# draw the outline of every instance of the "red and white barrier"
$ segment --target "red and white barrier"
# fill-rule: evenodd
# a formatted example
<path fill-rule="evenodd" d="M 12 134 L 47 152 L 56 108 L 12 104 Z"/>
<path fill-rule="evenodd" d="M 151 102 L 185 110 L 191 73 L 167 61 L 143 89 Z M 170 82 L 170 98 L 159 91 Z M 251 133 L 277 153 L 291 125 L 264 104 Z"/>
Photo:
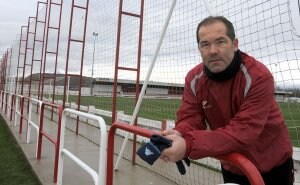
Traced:
<path fill-rule="evenodd" d="M 95 185 L 105 185 L 106 183 L 106 166 L 107 150 L 106 152 L 107 146 L 107 134 L 105 121 L 101 117 L 86 113 L 78 111 L 71 109 L 65 109 L 62 115 L 60 144 L 59 156 L 58 175 L 57 184 L 60 185 L 62 184 L 63 168 L 64 161 L 64 157 L 67 156 L 84 170 L 90 175 L 92 176 Z M 98 172 L 97 172 L 90 167 L 85 163 L 64 147 L 64 138 L 66 122 L 66 117 L 67 113 L 75 114 L 75 115 L 93 120 L 97 121 L 98 124 L 101 132 L 99 158 L 99 167 Z"/>

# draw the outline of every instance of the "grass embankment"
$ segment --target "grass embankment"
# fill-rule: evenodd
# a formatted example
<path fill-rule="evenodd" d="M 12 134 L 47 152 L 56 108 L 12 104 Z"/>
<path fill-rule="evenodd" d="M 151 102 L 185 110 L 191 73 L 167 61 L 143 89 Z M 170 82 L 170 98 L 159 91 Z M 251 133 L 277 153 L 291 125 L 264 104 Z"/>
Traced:
<path fill-rule="evenodd" d="M 41 185 L 40 181 L 39 181 L 23 153 L 2 117 L 0 115 L 0 184 L 3 185 Z"/>

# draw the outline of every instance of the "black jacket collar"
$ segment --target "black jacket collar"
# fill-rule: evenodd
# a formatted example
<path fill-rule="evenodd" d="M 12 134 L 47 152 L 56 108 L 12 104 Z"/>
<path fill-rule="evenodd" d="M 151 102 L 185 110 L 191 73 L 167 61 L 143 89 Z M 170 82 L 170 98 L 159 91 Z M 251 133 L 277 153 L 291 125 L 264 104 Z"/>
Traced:
<path fill-rule="evenodd" d="M 215 73 L 211 72 L 204 64 L 204 69 L 205 73 L 211 80 L 218 81 L 225 81 L 235 76 L 239 70 L 242 62 L 242 58 L 240 50 L 237 50 L 234 55 L 234 57 L 230 65 L 223 71 L 218 73 Z"/>

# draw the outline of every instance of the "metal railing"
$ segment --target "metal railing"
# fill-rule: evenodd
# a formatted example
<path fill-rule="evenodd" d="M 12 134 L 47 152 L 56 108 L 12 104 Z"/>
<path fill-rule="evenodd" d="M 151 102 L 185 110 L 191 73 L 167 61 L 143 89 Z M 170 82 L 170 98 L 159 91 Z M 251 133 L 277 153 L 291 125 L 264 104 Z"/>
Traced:
<path fill-rule="evenodd" d="M 46 102 L 42 102 L 40 113 L 40 123 L 38 139 L 37 158 L 39 161 L 41 158 L 42 144 L 42 140 L 43 136 L 47 138 L 48 140 L 54 144 L 55 148 L 54 171 L 53 180 L 54 183 L 58 182 L 57 181 L 57 176 L 59 157 L 59 148 L 60 138 L 61 122 L 61 118 L 63 110 L 63 107 L 60 105 L 53 104 Z M 58 121 L 57 120 L 58 128 L 57 132 L 56 137 L 54 137 L 52 136 L 43 129 L 44 123 L 44 117 L 45 109 L 46 105 L 48 107 L 56 108 L 57 109 Z"/>
<path fill-rule="evenodd" d="M 36 156 L 37 159 L 37 153 L 39 134 L 39 124 L 35 123 L 34 122 L 32 119 L 33 107 L 33 103 L 37 103 L 36 104 L 38 108 L 38 113 L 42 112 L 41 111 L 42 103 L 42 101 L 31 98 L 29 102 L 29 112 L 27 126 L 26 143 L 30 143 L 31 137 L 31 127 L 35 128 L 36 130 L 37 135 L 37 139 Z M 39 122 L 41 118 L 41 114 L 39 114 L 39 120 L 38 118 Z"/>
<path fill-rule="evenodd" d="M 98 116 L 66 108 L 63 112 L 62 116 L 61 135 L 59 155 L 58 175 L 57 184 L 60 185 L 62 184 L 63 168 L 64 161 L 64 157 L 67 156 L 74 162 L 90 175 L 92 176 L 95 185 L 105 185 L 106 181 L 106 170 L 107 150 L 106 152 L 107 146 L 107 136 L 106 125 L 104 119 Z M 65 132 L 66 120 L 67 113 L 74 114 L 78 116 L 87 118 L 93 120 L 97 121 L 98 125 L 99 125 L 101 137 L 100 140 L 99 163 L 98 168 L 99 166 L 98 173 L 89 166 L 64 147 L 64 136 Z"/>
<path fill-rule="evenodd" d="M 126 124 L 122 123 L 114 122 L 116 123 L 113 123 L 109 131 L 108 138 L 108 145 L 109 147 L 107 153 L 107 185 L 113 185 L 113 167 L 114 145 L 114 141 L 116 129 L 119 129 L 132 133 L 142 136 L 150 138 L 153 134 L 158 134 L 158 133 L 145 129 L 139 127 Z M 237 153 L 232 153 L 227 155 L 215 157 L 216 158 L 220 160 L 222 160 L 230 162 L 234 165 L 241 169 L 242 171 L 247 177 L 251 184 L 252 185 L 264 185 L 264 182 L 259 172 L 255 166 L 246 158 L 242 155 Z"/>

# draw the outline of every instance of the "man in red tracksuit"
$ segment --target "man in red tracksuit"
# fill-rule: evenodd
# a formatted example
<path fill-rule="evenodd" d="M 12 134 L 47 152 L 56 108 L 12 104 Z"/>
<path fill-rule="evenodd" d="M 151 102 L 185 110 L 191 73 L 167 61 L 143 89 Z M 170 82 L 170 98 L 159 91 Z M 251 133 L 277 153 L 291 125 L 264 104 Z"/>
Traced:
<path fill-rule="evenodd" d="M 274 81 L 272 75 L 266 67 L 260 62 L 238 49 L 238 41 L 235 37 L 234 29 L 232 23 L 222 16 L 218 16 L 214 17 L 210 16 L 199 23 L 197 30 L 197 38 L 198 46 L 203 62 L 198 65 L 188 72 L 185 81 L 185 86 L 181 105 L 177 113 L 176 127 L 171 130 L 166 130 L 162 134 L 173 141 L 172 147 L 166 149 L 162 152 L 161 159 L 167 162 L 175 162 L 187 157 L 194 159 L 198 159 L 210 156 L 215 156 L 238 152 L 245 156 L 255 165 L 262 175 L 266 185 L 293 185 L 293 172 L 292 147 L 287 129 L 281 112 L 274 98 Z M 225 183 L 237 183 L 243 185 L 249 184 L 247 177 L 243 175 L 241 171 L 234 166 L 226 162 L 222 162 L 222 170 L 223 178 Z"/>

